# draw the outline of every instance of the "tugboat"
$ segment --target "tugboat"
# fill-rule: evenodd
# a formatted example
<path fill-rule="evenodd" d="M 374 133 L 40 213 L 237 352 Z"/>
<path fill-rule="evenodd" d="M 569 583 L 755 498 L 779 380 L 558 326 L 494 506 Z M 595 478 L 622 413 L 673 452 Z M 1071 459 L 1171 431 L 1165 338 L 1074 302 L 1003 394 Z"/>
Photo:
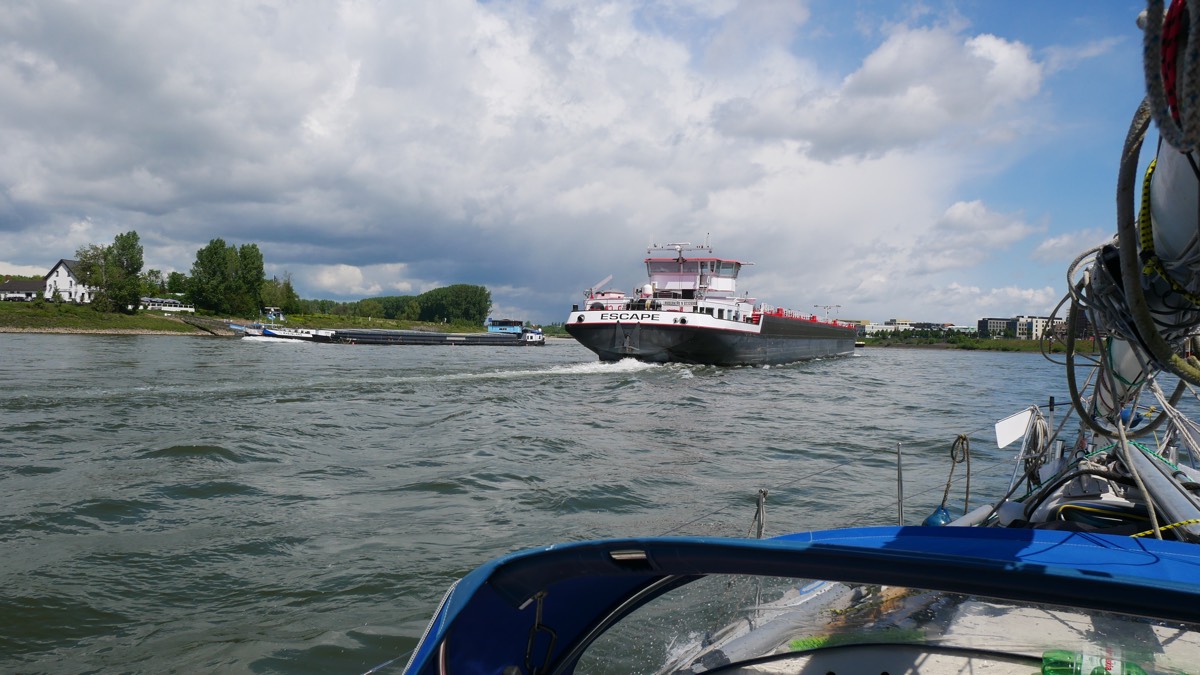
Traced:
<path fill-rule="evenodd" d="M 516 319 L 493 319 L 489 317 L 485 324 L 489 333 L 509 334 L 519 336 L 523 345 L 530 346 L 544 346 L 546 341 L 545 336 L 542 329 L 526 326 L 524 321 Z"/>
<path fill-rule="evenodd" d="M 855 348 L 856 328 L 851 324 L 760 303 L 754 298 L 737 294 L 736 279 L 742 267 L 753 263 L 714 257 L 707 241 L 699 247 L 688 243 L 652 244 L 647 250 L 648 282 L 631 295 L 603 288 L 611 276 L 585 292 L 584 306 L 574 305 L 565 326 L 568 333 L 599 356 L 601 361 L 616 361 L 627 358 L 650 362 L 674 362 L 723 366 L 780 364 L 810 359 L 851 354 Z M 663 251 L 675 254 L 667 257 L 651 255 Z M 704 251 L 708 255 L 688 256 L 692 251 Z"/>

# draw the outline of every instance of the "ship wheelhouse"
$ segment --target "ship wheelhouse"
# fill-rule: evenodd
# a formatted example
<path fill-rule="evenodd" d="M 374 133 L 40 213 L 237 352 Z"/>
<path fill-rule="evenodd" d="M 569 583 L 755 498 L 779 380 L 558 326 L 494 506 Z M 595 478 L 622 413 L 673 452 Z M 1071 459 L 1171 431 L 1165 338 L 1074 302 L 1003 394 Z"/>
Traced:
<path fill-rule="evenodd" d="M 635 308 L 643 307 L 663 310 L 702 313 L 721 319 L 737 321 L 751 321 L 755 299 L 737 296 L 736 279 L 742 267 L 753 263 L 709 257 L 687 258 L 681 255 L 673 258 L 657 257 L 645 259 L 648 281 L 633 304 Z"/>
<path fill-rule="evenodd" d="M 736 294 L 736 279 L 743 263 L 737 261 L 712 258 L 681 258 L 647 258 L 645 262 L 650 285 L 656 297 L 676 297 L 689 300 L 706 295 L 726 296 Z"/>

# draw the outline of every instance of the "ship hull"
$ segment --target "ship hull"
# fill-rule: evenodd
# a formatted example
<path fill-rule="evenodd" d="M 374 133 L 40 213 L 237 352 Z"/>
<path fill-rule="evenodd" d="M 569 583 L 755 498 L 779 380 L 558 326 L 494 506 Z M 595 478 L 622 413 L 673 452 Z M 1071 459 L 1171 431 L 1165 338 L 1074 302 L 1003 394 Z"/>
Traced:
<path fill-rule="evenodd" d="M 567 332 L 583 345 L 598 355 L 601 361 L 614 361 L 629 358 L 650 362 L 673 362 L 725 366 L 750 365 L 772 365 L 849 354 L 854 352 L 855 330 L 849 327 L 768 315 L 760 317 L 757 323 L 719 320 L 707 315 L 673 312 L 632 312 L 578 311 L 571 314 L 565 326 Z"/>

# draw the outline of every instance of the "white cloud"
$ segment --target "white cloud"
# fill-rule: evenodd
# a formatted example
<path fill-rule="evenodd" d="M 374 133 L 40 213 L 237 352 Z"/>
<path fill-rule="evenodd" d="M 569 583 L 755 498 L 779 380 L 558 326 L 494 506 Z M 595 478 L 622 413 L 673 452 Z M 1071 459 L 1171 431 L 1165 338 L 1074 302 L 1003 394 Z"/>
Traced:
<path fill-rule="evenodd" d="M 968 202 L 958 202 L 950 206 L 929 232 L 918 240 L 914 256 L 916 260 L 915 272 L 928 273 L 977 266 L 1013 244 L 1036 231 L 1034 227 L 1025 223 L 1020 214 L 1002 214 L 989 210 L 979 199 Z"/>
<path fill-rule="evenodd" d="M 813 156 L 829 159 L 847 156 L 874 155 L 962 136 L 989 139 L 993 127 L 1012 124 L 1008 115 L 1018 110 L 1021 103 L 1038 94 L 1043 77 L 1041 65 L 1033 59 L 1028 46 L 991 35 L 965 36 L 950 27 L 915 28 L 899 27 L 838 87 L 822 89 L 791 81 L 755 96 L 734 99 L 720 104 L 716 110 L 716 126 L 727 133 L 757 137 L 788 137 L 805 143 Z"/>
<path fill-rule="evenodd" d="M 960 325 L 974 325 L 977 319 L 988 316 L 1046 315 L 1064 294 L 1052 287 L 1030 288 L 1012 286 L 989 288 L 954 281 L 946 283 L 922 285 L 914 289 L 920 293 L 915 302 L 901 306 L 893 302 L 890 306 L 906 308 L 901 312 L 887 315 L 917 320 L 948 321 Z"/>
<path fill-rule="evenodd" d="M 329 266 L 317 266 L 309 272 L 309 278 L 315 288 L 329 293 L 340 294 L 348 292 L 356 295 L 367 296 L 378 295 L 383 288 L 378 284 L 368 281 L 362 271 L 358 267 L 347 265 L 331 265 Z"/>
<path fill-rule="evenodd" d="M 1046 56 L 1045 67 L 1047 74 L 1073 69 L 1083 62 L 1092 59 L 1111 53 L 1119 45 L 1124 42 L 1126 38 L 1114 37 L 1109 37 L 1080 45 L 1070 46 L 1054 45 L 1043 50 Z"/>
<path fill-rule="evenodd" d="M 752 260 L 744 288 L 776 304 L 862 303 L 864 311 L 910 303 L 949 271 L 978 265 L 1035 231 L 1019 214 L 999 213 L 962 197 L 965 186 L 1007 168 L 996 152 L 1040 123 L 1026 111 L 1043 86 L 1044 68 L 1019 41 L 972 29 L 915 11 L 861 54 L 844 53 L 845 73 L 791 51 L 800 28 L 815 34 L 833 29 L 819 5 L 778 0 L 751 3 L 677 0 L 662 4 L 391 3 L 180 5 L 96 0 L 82 5 L 47 0 L 0 14 L 0 252 L 15 265 L 45 264 L 134 228 L 146 245 L 148 267 L 188 271 L 196 251 L 213 238 L 260 245 L 269 273 L 289 273 L 305 298 L 421 292 L 436 283 L 481 283 L 494 288 L 498 307 L 528 307 L 543 320 L 561 315 L 586 285 L 611 272 L 620 288 L 641 282 L 640 250 L 650 239 L 699 240 L 711 232 L 718 253 Z"/>
<path fill-rule="evenodd" d="M 47 267 L 30 265 L 23 265 L 10 263 L 6 261 L 0 261 L 0 276 L 8 275 L 27 276 L 44 276 L 50 271 Z"/>
<path fill-rule="evenodd" d="M 1105 243 L 1112 239 L 1113 233 L 1095 228 L 1080 231 L 1070 232 L 1048 238 L 1039 243 L 1032 253 L 1032 257 L 1036 260 L 1044 262 L 1069 262 L 1082 253 L 1089 249 Z"/>

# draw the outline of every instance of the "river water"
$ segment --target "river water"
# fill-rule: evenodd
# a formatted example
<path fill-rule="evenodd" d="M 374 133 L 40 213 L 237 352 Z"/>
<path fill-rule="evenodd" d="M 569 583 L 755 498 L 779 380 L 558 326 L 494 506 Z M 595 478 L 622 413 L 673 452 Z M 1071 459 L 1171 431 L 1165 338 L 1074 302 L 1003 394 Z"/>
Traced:
<path fill-rule="evenodd" d="M 1007 483 L 1013 449 L 998 450 L 990 440 L 991 422 L 1052 395 L 1065 402 L 1060 368 L 1033 354 L 867 348 L 852 357 L 765 368 L 721 368 L 601 362 L 571 340 L 552 340 L 545 348 L 345 346 L 186 337 L 4 334 L 0 344 L 0 672 L 357 672 L 398 659 L 386 672 L 399 672 L 447 585 L 486 560 L 524 547 L 586 538 L 672 534 L 745 536 L 759 488 L 767 488 L 767 535 L 808 528 L 896 523 L 896 443 L 904 450 L 905 522 L 917 524 L 941 501 L 950 466 L 949 449 L 957 433 L 972 433 L 972 507 Z M 961 511 L 963 465 L 949 505 Z"/>

